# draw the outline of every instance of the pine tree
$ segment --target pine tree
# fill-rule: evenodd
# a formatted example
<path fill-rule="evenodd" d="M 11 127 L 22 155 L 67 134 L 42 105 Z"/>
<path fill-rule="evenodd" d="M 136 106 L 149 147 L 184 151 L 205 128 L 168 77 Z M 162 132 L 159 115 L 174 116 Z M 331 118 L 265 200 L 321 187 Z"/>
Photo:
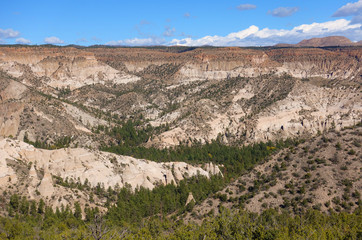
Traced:
<path fill-rule="evenodd" d="M 79 220 L 81 220 L 82 216 L 82 210 L 80 206 L 79 202 L 75 202 L 74 205 L 74 210 L 75 208 L 74 213 L 74 217 Z"/>
<path fill-rule="evenodd" d="M 37 212 L 40 214 L 43 214 L 44 212 L 45 203 L 44 203 L 43 199 L 40 199 L 38 206 Z"/>

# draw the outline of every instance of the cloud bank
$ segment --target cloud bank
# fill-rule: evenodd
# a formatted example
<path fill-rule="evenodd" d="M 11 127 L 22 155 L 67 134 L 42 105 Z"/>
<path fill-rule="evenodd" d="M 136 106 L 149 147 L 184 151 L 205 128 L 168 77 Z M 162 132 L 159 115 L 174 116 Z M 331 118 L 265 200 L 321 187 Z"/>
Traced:
<path fill-rule="evenodd" d="M 290 30 L 282 29 L 272 29 L 266 28 L 260 29 L 257 26 L 253 25 L 241 31 L 228 34 L 227 36 L 207 36 L 197 39 L 188 38 L 180 39 L 173 39 L 168 45 L 202 46 L 204 45 L 219 46 L 267 46 L 274 45 L 278 43 L 296 43 L 304 39 L 315 37 L 322 37 L 334 35 L 341 35 L 346 36 L 352 40 L 352 41 L 361 40 L 362 32 L 362 24 L 352 24 L 350 20 L 340 19 L 338 20 L 321 23 L 304 24 L 296 27 Z"/>
<path fill-rule="evenodd" d="M 175 38 L 168 42 L 163 38 L 155 37 L 126 39 L 117 41 L 111 41 L 105 44 L 108 45 L 133 46 L 169 45 L 192 46 L 203 46 L 207 45 L 214 46 L 271 46 L 280 43 L 297 43 L 304 39 L 319 37 L 323 37 L 336 35 L 341 36 L 345 36 L 354 41 L 360 41 L 362 34 L 362 24 L 353 22 L 345 19 L 340 19 L 332 21 L 324 22 L 320 23 L 304 24 L 297 26 L 289 30 L 285 29 L 273 29 L 265 28 L 261 29 L 257 26 L 253 25 L 247 28 L 237 32 L 233 32 L 225 36 L 220 36 L 216 35 L 212 36 L 206 36 L 196 39 L 189 36 L 184 38 L 179 39 Z"/>

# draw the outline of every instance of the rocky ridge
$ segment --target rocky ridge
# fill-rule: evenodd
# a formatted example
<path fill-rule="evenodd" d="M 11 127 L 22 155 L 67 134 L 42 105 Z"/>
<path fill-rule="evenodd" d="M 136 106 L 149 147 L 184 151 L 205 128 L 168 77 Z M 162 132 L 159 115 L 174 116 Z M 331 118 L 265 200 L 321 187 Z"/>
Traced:
<path fill-rule="evenodd" d="M 101 142 L 113 141 L 106 136 L 92 133 L 92 129 L 99 125 L 113 126 L 114 120 L 144 117 L 144 126 L 150 124 L 155 127 L 167 124 L 169 127 L 151 137 L 145 146 L 167 147 L 177 145 L 190 139 L 196 139 L 202 142 L 210 141 L 219 137 L 226 143 L 263 141 L 289 137 L 294 137 L 326 130 L 332 126 L 339 128 L 356 124 L 361 118 L 361 106 L 360 95 L 362 50 L 358 47 L 335 48 L 201 48 L 174 47 L 136 48 L 87 48 L 57 47 L 0 47 L 0 67 L 3 72 L 1 82 L 3 86 L 0 91 L 2 112 L 0 123 L 0 133 L 4 136 L 12 135 L 20 140 L 27 134 L 30 140 L 54 141 L 63 136 L 73 136 L 76 140 L 72 141 L 79 146 L 96 146 Z"/>
<path fill-rule="evenodd" d="M 362 189 L 361 168 L 361 163 L 362 124 L 339 131 L 332 130 L 324 134 L 307 139 L 299 144 L 282 150 L 239 178 L 232 182 L 221 191 L 216 193 L 194 208 L 192 213 L 188 213 L 186 217 L 187 221 L 198 221 L 211 214 L 217 214 L 221 206 L 238 209 L 245 209 L 252 212 L 261 212 L 265 209 L 272 208 L 288 210 L 297 214 L 304 210 L 312 208 L 327 212 L 331 209 L 350 212 L 357 208 L 360 204 L 361 198 L 360 193 Z"/>
<path fill-rule="evenodd" d="M 130 186 L 133 189 L 141 187 L 151 189 L 158 185 L 175 184 L 187 177 L 201 175 L 208 178 L 212 175 L 221 174 L 219 167 L 211 163 L 204 164 L 203 168 L 180 162 L 170 162 L 158 163 L 146 160 L 99 151 L 81 148 L 70 148 L 54 150 L 47 150 L 34 148 L 33 146 L 17 140 L 5 138 L 0 141 L 0 187 L 1 191 L 10 191 L 20 192 L 32 199 L 44 198 L 53 208 L 73 202 L 79 196 L 83 203 L 88 202 L 89 197 L 85 191 L 75 191 L 55 183 L 60 179 L 71 182 L 83 184 L 93 188 L 100 186 L 106 189 L 110 187 L 114 189 Z M 65 195 L 69 197 L 59 197 Z"/>

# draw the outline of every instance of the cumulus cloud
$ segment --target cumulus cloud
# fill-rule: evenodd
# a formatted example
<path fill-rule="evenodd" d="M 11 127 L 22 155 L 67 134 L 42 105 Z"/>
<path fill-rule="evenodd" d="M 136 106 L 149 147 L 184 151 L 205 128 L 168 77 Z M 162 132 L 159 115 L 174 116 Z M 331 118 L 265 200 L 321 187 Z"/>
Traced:
<path fill-rule="evenodd" d="M 270 14 L 275 17 L 285 17 L 290 16 L 297 12 L 299 9 L 299 7 L 280 7 L 268 12 L 268 14 Z"/>
<path fill-rule="evenodd" d="M 177 30 L 173 27 L 172 29 L 170 26 L 166 26 L 165 29 L 164 34 L 163 32 L 163 36 L 167 37 L 171 37 L 174 36 L 174 35 L 176 31 Z"/>
<path fill-rule="evenodd" d="M 107 42 L 106 45 L 119 46 L 146 46 L 161 45 L 165 43 L 165 41 L 163 38 L 152 37 L 148 38 L 137 38 L 114 41 Z"/>
<path fill-rule="evenodd" d="M 290 30 L 282 29 L 271 29 L 267 28 L 259 29 L 257 26 L 253 25 L 246 29 L 241 31 L 229 34 L 225 36 L 207 36 L 197 39 L 188 38 L 180 39 L 174 39 L 168 44 L 171 45 L 202 46 L 202 45 L 223 46 L 261 46 L 274 45 L 278 43 L 296 43 L 306 38 L 330 36 L 331 35 L 343 35 L 348 37 L 352 40 L 359 40 L 360 36 L 362 36 L 362 24 L 351 24 L 351 21 L 343 19 L 342 19 L 320 23 L 305 24 L 297 26 Z"/>
<path fill-rule="evenodd" d="M 253 9 L 257 8 L 256 7 L 256 5 L 250 4 L 242 4 L 236 7 L 236 8 L 241 11 Z"/>
<path fill-rule="evenodd" d="M 337 10 L 333 15 L 333 17 L 342 17 L 354 15 L 358 15 L 361 14 L 362 10 L 362 0 L 357 1 L 359 2 L 352 3 L 348 3 Z"/>
<path fill-rule="evenodd" d="M 178 35 L 184 38 L 175 38 L 167 43 L 163 37 L 152 36 L 145 38 L 135 38 L 108 42 L 107 45 L 136 46 L 165 45 L 201 46 L 209 45 L 214 46 L 270 46 L 279 43 L 297 43 L 304 39 L 318 37 L 335 36 L 335 35 L 347 37 L 353 41 L 359 41 L 362 35 L 362 24 L 357 23 L 344 19 L 338 19 L 338 20 L 319 23 L 303 24 L 290 29 L 276 29 L 264 28 L 260 29 L 258 26 L 252 25 L 247 28 L 237 32 L 233 32 L 225 36 L 220 36 L 216 35 L 212 36 L 206 36 L 196 39 L 190 36 L 184 34 Z M 172 27 L 167 29 L 169 29 L 173 31 Z"/>
<path fill-rule="evenodd" d="M 0 39 L 16 38 L 17 37 L 21 34 L 19 33 L 21 32 L 15 31 L 12 29 L 0 29 Z"/>
<path fill-rule="evenodd" d="M 32 42 L 30 40 L 23 38 L 17 38 L 15 41 L 16 43 L 21 44 L 29 44 Z"/>
<path fill-rule="evenodd" d="M 198 39 L 185 38 L 180 40 L 176 39 L 175 39 L 171 41 L 171 45 L 180 45 L 201 46 L 205 45 L 220 46 L 224 46 L 231 45 L 231 43 L 238 39 L 243 39 L 251 35 L 256 33 L 259 29 L 257 26 L 253 25 L 248 28 L 244 30 L 238 32 L 232 33 L 226 36 L 206 36 L 202 38 Z"/>
<path fill-rule="evenodd" d="M 52 37 L 48 37 L 44 39 L 44 42 L 48 44 L 62 44 L 65 42 L 57 37 L 53 36 Z"/>
<path fill-rule="evenodd" d="M 332 16 L 335 17 L 342 17 L 353 16 L 352 21 L 352 23 L 362 23 L 362 0 L 357 1 L 359 2 L 349 3 L 348 3 L 337 10 Z"/>

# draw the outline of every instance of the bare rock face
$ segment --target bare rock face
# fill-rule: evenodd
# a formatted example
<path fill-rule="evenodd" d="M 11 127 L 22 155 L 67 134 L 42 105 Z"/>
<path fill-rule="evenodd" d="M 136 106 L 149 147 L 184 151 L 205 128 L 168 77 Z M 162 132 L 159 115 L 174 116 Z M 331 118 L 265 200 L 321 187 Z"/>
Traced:
<path fill-rule="evenodd" d="M 328 88 L 322 88 L 311 85 L 298 84 L 284 100 L 270 106 L 269 111 L 258 114 L 258 121 L 253 133 L 256 140 L 264 141 L 277 139 L 284 136 L 296 136 L 311 132 L 315 134 L 318 132 L 323 132 L 331 128 L 338 130 L 344 127 L 354 125 L 358 123 L 361 116 L 361 109 L 360 96 L 358 92 L 352 89 L 344 90 L 335 90 Z"/>
<path fill-rule="evenodd" d="M 1 185 L 5 185 L 9 183 L 16 182 L 16 175 L 12 168 L 7 165 L 5 158 L 2 158 L 0 161 L 0 183 Z M 5 152 L 4 152 L 0 150 L 0 155 L 5 156 Z"/>
<path fill-rule="evenodd" d="M 219 166 L 209 163 L 202 166 L 193 166 L 183 162 L 160 163 L 93 150 L 100 146 L 120 143 L 120 138 L 111 134 L 113 127 L 121 127 L 125 121 L 141 120 L 135 126 L 135 131 L 149 129 L 151 133 L 138 145 L 148 147 L 166 148 L 182 144 L 192 144 L 195 140 L 204 143 L 217 139 L 226 144 L 248 144 L 260 141 L 278 140 L 290 137 L 307 137 L 333 129 L 337 132 L 347 127 L 358 124 L 362 118 L 361 84 L 362 80 L 362 48 L 357 46 L 313 48 L 192 48 L 185 47 L 143 48 L 94 48 L 52 47 L 12 47 L 0 46 L 0 190 L 15 189 L 33 199 L 45 197 L 48 204 L 57 207 L 71 203 L 75 198 L 85 203 L 92 197 L 85 192 L 69 188 L 61 181 L 87 183 L 87 187 L 116 188 L 125 186 L 133 188 L 142 187 L 150 189 L 162 184 L 177 184 L 182 179 L 199 174 L 208 177 L 215 174 L 221 174 Z M 329 39 L 314 39 L 300 43 L 308 46 L 346 45 L 346 39 L 333 37 Z M 37 149 L 23 141 L 44 144 L 50 149 L 65 147 L 57 150 Z"/>
<path fill-rule="evenodd" d="M 0 47 L 0 136 L 8 137 L 12 136 L 22 141 L 26 135 L 30 141 L 44 141 L 51 145 L 65 137 L 71 137 L 72 147 L 90 147 L 97 148 L 102 143 L 116 142 L 114 138 L 108 136 L 103 132 L 95 133 L 94 129 L 101 125 L 110 128 L 116 125 L 118 120 L 134 119 L 140 117 L 146 120 L 141 127 L 146 128 L 148 123 L 155 127 L 169 125 L 151 136 L 145 146 L 154 146 L 160 148 L 173 146 L 193 140 L 204 142 L 219 139 L 228 144 L 239 142 L 248 143 L 314 134 L 332 128 L 338 129 L 355 124 L 362 118 L 360 93 L 362 70 L 362 50 L 358 46 L 328 48 L 262 48 L 258 49 L 238 48 L 162 48 L 158 49 L 138 48 L 88 48 L 80 49 L 68 47 Z M 324 45 L 336 42 L 347 43 L 346 38 L 332 37 L 305 41 Z"/>
<path fill-rule="evenodd" d="M 40 193 L 44 198 L 48 198 L 52 196 L 53 195 L 55 190 L 54 190 L 52 177 L 50 172 L 49 172 L 48 168 L 45 168 L 44 173 L 43 179 L 41 181 L 39 187 L 38 185 L 38 190 Z"/>
<path fill-rule="evenodd" d="M 7 165 L 6 161 L 16 161 L 20 164 L 27 166 L 31 164 L 30 170 L 26 170 L 26 176 L 18 176 L 29 183 L 29 192 L 39 191 L 42 196 L 49 198 L 58 193 L 54 186 L 53 176 L 59 177 L 82 183 L 88 182 L 90 186 L 95 187 L 100 184 L 106 188 L 111 187 L 122 187 L 128 184 L 133 188 L 142 187 L 153 189 L 156 185 L 171 184 L 176 184 L 186 177 L 201 175 L 208 177 L 215 174 L 221 174 L 220 169 L 215 164 L 208 164 L 206 170 L 183 162 L 172 162 L 158 163 L 146 160 L 137 159 L 130 157 L 117 155 L 109 153 L 79 148 L 73 149 L 46 150 L 38 149 L 23 142 L 6 139 L 0 140 L 0 179 L 2 179 L 0 187 L 5 189 L 8 184 L 8 177 L 18 177 L 12 168 Z M 41 179 L 38 178 L 37 171 L 42 170 L 43 174 Z"/>
<path fill-rule="evenodd" d="M 186 206 L 193 201 L 196 202 L 193 196 L 192 192 L 190 192 L 186 201 L 185 207 Z"/>
<path fill-rule="evenodd" d="M 218 174 L 222 175 L 222 174 L 218 166 L 215 164 L 211 162 L 209 163 L 207 163 L 205 167 L 204 167 L 206 171 L 210 173 L 212 175 L 220 175 Z"/>
<path fill-rule="evenodd" d="M 69 87 L 72 89 L 81 87 L 87 85 L 98 83 L 104 84 L 108 81 L 118 84 L 122 83 L 126 83 L 130 81 L 137 81 L 139 78 L 135 76 L 131 76 L 112 68 L 107 65 L 97 61 L 97 60 L 92 53 L 83 51 L 73 48 L 68 48 L 58 51 L 50 48 L 38 47 L 36 49 L 28 48 L 19 48 L 15 49 L 11 48 L 0 48 L 0 67 L 11 75 L 17 77 L 29 74 L 39 78 L 43 77 L 47 78 L 46 85 L 56 88 Z M 35 56 L 33 50 L 37 51 Z M 24 83 L 26 83 L 26 79 L 24 79 Z"/>

